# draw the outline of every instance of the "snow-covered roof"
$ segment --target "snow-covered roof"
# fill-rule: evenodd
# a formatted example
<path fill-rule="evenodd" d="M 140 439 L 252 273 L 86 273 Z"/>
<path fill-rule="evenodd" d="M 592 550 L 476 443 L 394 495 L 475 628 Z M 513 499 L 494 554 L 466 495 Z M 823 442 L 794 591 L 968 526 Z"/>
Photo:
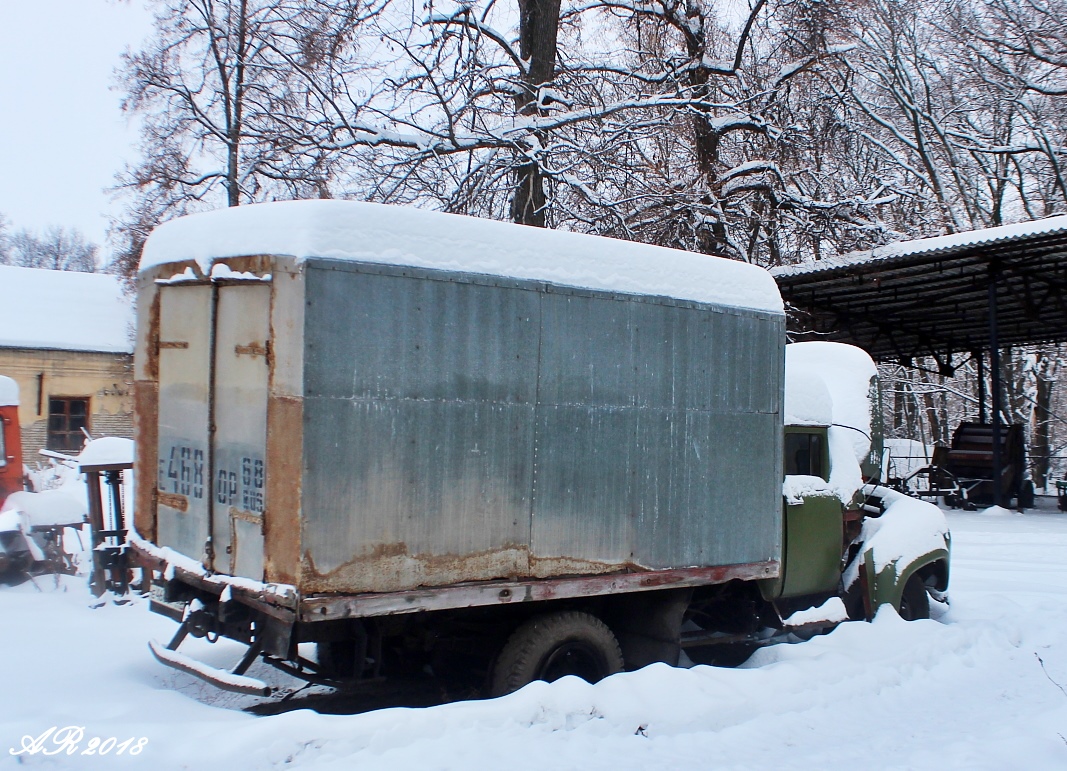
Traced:
<path fill-rule="evenodd" d="M 770 271 L 775 277 L 805 274 L 894 258 L 920 255 L 949 254 L 974 247 L 998 244 L 1035 236 L 1067 233 L 1067 215 L 954 234 L 899 242 L 811 262 L 774 268 Z"/>
<path fill-rule="evenodd" d="M 865 351 L 854 346 L 839 343 L 814 341 L 786 345 L 786 382 L 802 376 L 819 378 L 828 390 L 832 404 L 832 422 L 837 425 L 848 427 L 865 436 L 865 446 L 856 456 L 862 460 L 869 448 L 871 427 L 870 422 L 870 391 L 872 378 L 877 377 L 877 369 L 870 357 Z"/>
<path fill-rule="evenodd" d="M 11 378 L 4 376 L 0 376 L 0 406 L 19 406 L 19 391 L 17 383 Z"/>
<path fill-rule="evenodd" d="M 648 294 L 782 314 L 781 296 L 771 275 L 757 266 L 726 259 L 643 244 L 404 207 L 348 201 L 316 200 L 266 203 L 191 215 L 163 224 L 152 233 L 143 252 L 141 270 L 173 262 L 195 260 L 206 276 L 214 259 L 250 255 L 287 255 L 302 259 L 313 257 L 447 270 L 542 281 L 559 285 L 635 294 Z"/>
<path fill-rule="evenodd" d="M 0 266 L 0 347 L 131 353 L 132 349 L 131 331 L 134 320 L 132 301 L 123 291 L 120 279 L 113 275 Z"/>
<path fill-rule="evenodd" d="M 1067 270 L 1067 217 L 1062 216 L 952 235 L 903 242 L 812 263 L 775 269 L 773 273 L 789 309 L 790 330 L 794 339 L 831 340 L 859 345 L 877 361 L 897 361 L 909 367 L 919 357 L 933 356 L 944 374 L 953 372 L 952 353 L 966 354 L 1017 345 L 1067 341 L 1067 305 L 1056 301 L 1064 294 L 1064 277 Z M 997 343 L 991 341 L 991 300 L 996 299 Z"/>

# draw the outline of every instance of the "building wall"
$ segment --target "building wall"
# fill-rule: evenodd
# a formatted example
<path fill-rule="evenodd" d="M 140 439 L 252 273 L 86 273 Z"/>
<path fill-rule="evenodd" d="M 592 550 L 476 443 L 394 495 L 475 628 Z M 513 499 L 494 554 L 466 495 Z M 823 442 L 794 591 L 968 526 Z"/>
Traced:
<path fill-rule="evenodd" d="M 20 391 L 19 419 L 22 432 L 24 462 L 32 467 L 35 461 L 42 460 L 37 452 L 46 446 L 49 403 L 50 397 L 89 397 L 89 431 L 94 437 L 113 436 L 133 438 L 132 354 L 13 348 L 0 348 L 0 373 L 17 381 Z"/>

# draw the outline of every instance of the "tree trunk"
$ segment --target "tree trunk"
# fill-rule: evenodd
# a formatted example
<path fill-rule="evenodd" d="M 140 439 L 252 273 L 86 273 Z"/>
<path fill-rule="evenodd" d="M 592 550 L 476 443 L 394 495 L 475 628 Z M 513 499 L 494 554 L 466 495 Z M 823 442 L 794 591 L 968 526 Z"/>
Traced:
<path fill-rule="evenodd" d="M 933 391 L 929 386 L 933 385 L 927 373 L 923 371 L 920 376 L 923 385 L 928 387 L 923 388 L 923 401 L 926 413 L 930 444 L 940 444 L 945 433 L 945 429 L 935 400 Z"/>
<path fill-rule="evenodd" d="M 1043 353 L 1038 353 L 1035 369 L 1036 388 L 1032 427 L 1031 448 L 1032 474 L 1035 487 L 1046 489 L 1048 482 L 1051 449 L 1050 422 L 1054 378 L 1051 370 L 1053 365 L 1050 357 Z"/>
<path fill-rule="evenodd" d="M 247 14 L 247 0 L 240 0 L 238 25 L 236 31 L 236 60 L 231 74 L 233 84 L 227 87 L 225 67 L 222 58 L 218 58 L 221 80 L 227 93 L 226 97 L 229 101 L 227 112 L 227 176 L 226 180 L 228 207 L 238 206 L 240 202 L 240 145 L 243 132 L 243 110 L 245 79 L 245 68 L 248 45 Z"/>
<path fill-rule="evenodd" d="M 532 117 L 546 114 L 538 98 L 540 89 L 554 79 L 557 51 L 557 38 L 561 0 L 520 0 L 520 56 L 529 63 L 522 91 L 516 98 L 516 110 L 519 115 Z M 532 159 L 517 169 L 515 193 L 512 200 L 511 215 L 514 222 L 545 228 L 547 198 L 544 185 L 545 176 L 538 161 Z M 543 146 L 545 137 L 537 136 Z"/>

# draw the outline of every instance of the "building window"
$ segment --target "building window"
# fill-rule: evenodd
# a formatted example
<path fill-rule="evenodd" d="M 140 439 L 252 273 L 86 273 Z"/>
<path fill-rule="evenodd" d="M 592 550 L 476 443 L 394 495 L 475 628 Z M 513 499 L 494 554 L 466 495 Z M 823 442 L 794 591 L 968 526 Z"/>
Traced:
<path fill-rule="evenodd" d="M 89 398 L 53 397 L 49 399 L 49 411 L 47 448 L 59 452 L 77 452 L 81 450 L 85 439 L 85 434 L 89 429 Z"/>

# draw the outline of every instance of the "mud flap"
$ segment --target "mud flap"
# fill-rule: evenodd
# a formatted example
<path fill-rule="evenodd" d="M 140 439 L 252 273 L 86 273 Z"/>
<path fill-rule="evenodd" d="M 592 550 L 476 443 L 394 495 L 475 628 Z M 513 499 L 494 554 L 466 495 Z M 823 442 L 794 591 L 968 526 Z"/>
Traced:
<path fill-rule="evenodd" d="M 269 696 L 272 688 L 260 680 L 245 676 L 244 673 L 260 654 L 259 644 L 253 643 L 232 672 L 207 665 L 176 650 L 188 632 L 184 623 L 169 645 L 165 646 L 153 640 L 149 642 L 149 647 L 156 660 L 165 665 L 194 676 L 222 690 L 256 696 Z"/>

